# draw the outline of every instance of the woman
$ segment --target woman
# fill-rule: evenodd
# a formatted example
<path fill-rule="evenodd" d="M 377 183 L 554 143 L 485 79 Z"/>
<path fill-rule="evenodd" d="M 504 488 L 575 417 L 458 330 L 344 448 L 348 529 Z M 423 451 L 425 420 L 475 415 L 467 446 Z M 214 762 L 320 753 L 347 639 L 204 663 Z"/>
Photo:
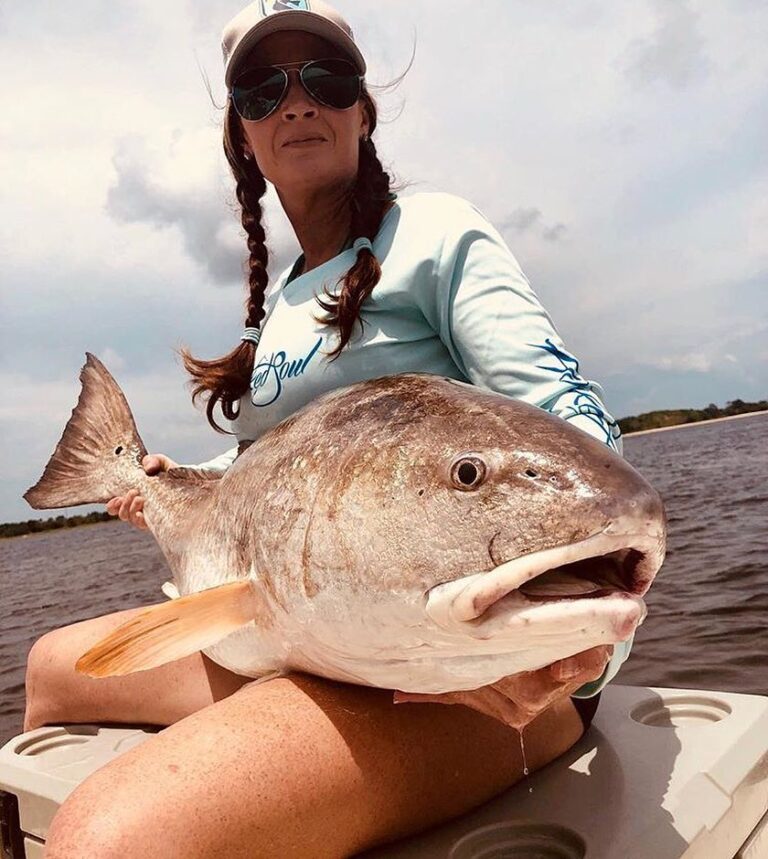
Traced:
<path fill-rule="evenodd" d="M 395 199 L 371 138 L 376 126 L 376 108 L 362 81 L 366 66 L 346 22 L 325 3 L 253 3 L 225 29 L 226 82 L 231 94 L 225 120 L 225 150 L 236 179 L 250 253 L 247 313 L 241 345 L 222 359 L 206 362 L 184 354 L 198 394 L 207 394 L 209 421 L 218 402 L 243 445 L 325 390 L 366 378 L 406 371 L 433 372 L 468 381 L 544 406 L 616 447 L 619 431 L 601 406 L 598 387 L 583 379 L 499 234 L 471 204 L 447 194 L 421 194 Z M 426 827 L 479 804 L 522 777 L 523 763 L 518 733 L 462 706 L 392 704 L 392 693 L 295 675 L 256 685 L 198 655 L 128 677 L 94 681 L 73 673 L 74 659 L 137 610 L 97 618 L 49 633 L 36 643 L 29 657 L 27 728 L 64 721 L 147 722 L 170 727 L 91 776 L 63 804 L 50 830 L 46 857 L 236 857 L 343 856 Z M 529 769 L 537 769 L 569 749 L 583 733 L 598 698 L 592 696 L 576 707 L 570 694 L 593 695 L 616 670 L 622 655 L 602 647 L 513 679 L 511 697 L 529 722 L 524 742 Z M 304 253 L 267 291 L 267 255 L 260 215 L 267 180 L 273 183 Z M 144 528 L 143 500 L 132 493 L 109 502 L 109 511 Z M 167 456 L 149 456 L 143 463 L 149 474 L 175 465 Z M 225 470 L 238 448 L 198 468 Z"/>

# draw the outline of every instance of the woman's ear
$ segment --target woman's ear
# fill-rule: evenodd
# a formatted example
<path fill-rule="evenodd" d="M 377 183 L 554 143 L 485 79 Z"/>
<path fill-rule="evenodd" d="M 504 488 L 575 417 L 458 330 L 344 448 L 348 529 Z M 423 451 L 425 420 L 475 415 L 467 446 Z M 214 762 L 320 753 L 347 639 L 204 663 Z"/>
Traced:
<path fill-rule="evenodd" d="M 360 140 L 364 142 L 367 141 L 370 135 L 369 128 L 370 130 L 370 123 L 367 110 L 363 108 L 361 117 L 360 132 L 359 136 Z"/>

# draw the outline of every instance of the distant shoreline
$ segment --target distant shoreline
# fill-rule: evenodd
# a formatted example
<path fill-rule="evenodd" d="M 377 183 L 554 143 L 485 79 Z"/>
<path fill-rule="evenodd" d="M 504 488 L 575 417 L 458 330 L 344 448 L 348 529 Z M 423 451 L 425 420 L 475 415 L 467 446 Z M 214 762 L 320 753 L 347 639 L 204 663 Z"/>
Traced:
<path fill-rule="evenodd" d="M 111 521 L 115 521 L 116 518 L 105 512 L 93 512 L 93 513 L 68 517 L 61 515 L 46 519 L 29 520 L 18 522 L 0 523 L 0 539 L 13 539 L 55 531 L 64 530 Z"/>
<path fill-rule="evenodd" d="M 747 412 L 740 414 L 702 420 L 649 429 L 623 433 L 623 437 L 638 436 L 646 434 L 655 433 L 679 429 L 712 424 L 725 421 L 729 421 L 759 415 L 764 415 L 768 414 L 768 410 L 763 410 L 759 411 Z"/>

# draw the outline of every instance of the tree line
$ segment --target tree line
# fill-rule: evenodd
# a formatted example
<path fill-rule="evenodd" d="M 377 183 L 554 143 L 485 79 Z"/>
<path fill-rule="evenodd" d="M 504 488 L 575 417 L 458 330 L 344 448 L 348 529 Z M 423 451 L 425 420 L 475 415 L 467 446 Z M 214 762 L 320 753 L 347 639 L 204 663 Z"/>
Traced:
<path fill-rule="evenodd" d="M 66 517 L 62 515 L 47 519 L 32 519 L 22 522 L 0 524 L 0 538 L 11 537 L 63 528 L 68 528 L 110 520 L 114 518 L 105 512 L 92 512 L 92 513 Z"/>
<path fill-rule="evenodd" d="M 659 410 L 623 418 L 618 421 L 623 434 L 664 427 L 668 427 L 759 411 L 768 410 L 768 400 L 753 402 L 746 402 L 740 399 L 728 401 L 723 409 L 712 403 L 702 409 L 689 409 Z"/>

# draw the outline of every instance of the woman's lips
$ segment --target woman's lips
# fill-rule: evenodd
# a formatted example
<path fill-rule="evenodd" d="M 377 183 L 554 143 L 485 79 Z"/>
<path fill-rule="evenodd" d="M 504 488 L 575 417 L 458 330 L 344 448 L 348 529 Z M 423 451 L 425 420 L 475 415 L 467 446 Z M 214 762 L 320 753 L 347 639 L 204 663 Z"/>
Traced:
<path fill-rule="evenodd" d="M 326 142 L 324 138 L 314 137 L 301 140 L 289 141 L 284 144 L 284 147 L 300 147 L 309 146 L 320 143 Z"/>

